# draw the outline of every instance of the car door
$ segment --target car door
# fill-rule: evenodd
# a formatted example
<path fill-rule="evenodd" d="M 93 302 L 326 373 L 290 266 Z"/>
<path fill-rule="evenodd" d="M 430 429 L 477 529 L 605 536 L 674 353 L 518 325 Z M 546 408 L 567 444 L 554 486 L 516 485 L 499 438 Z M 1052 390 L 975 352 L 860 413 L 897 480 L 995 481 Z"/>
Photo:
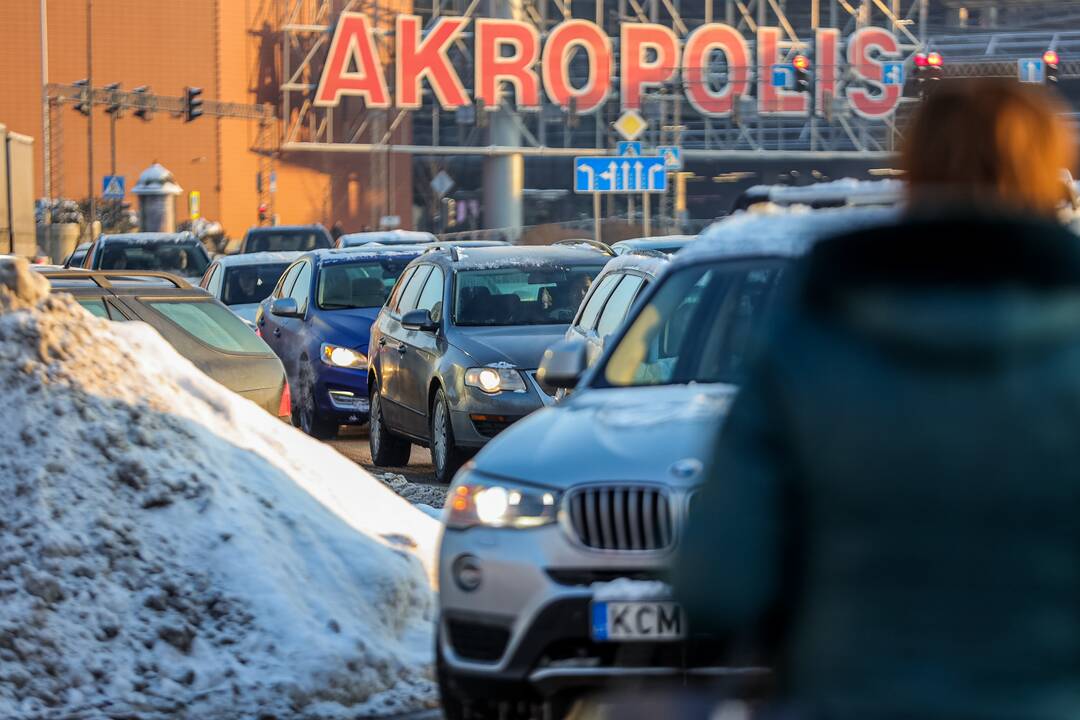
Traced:
<path fill-rule="evenodd" d="M 299 389 L 301 380 L 306 374 L 305 364 L 311 361 L 301 358 L 306 348 L 306 341 L 307 312 L 311 297 L 311 289 L 313 270 L 312 261 L 302 259 L 298 264 L 298 271 L 295 280 L 285 297 L 289 297 L 295 300 L 301 317 L 278 317 L 277 336 L 280 350 L 275 350 L 284 365 L 289 380 L 293 387 Z"/>
<path fill-rule="evenodd" d="M 403 349 L 399 350 L 399 361 L 400 397 L 406 413 L 407 429 L 410 433 L 426 437 L 429 431 L 428 408 L 428 390 L 439 355 L 439 331 L 403 330 L 402 341 Z M 416 300 L 415 309 L 426 309 L 441 324 L 445 285 L 443 269 L 433 265 Z"/>
<path fill-rule="evenodd" d="M 406 379 L 401 373 L 401 358 L 407 352 L 406 333 L 400 322 L 403 314 L 416 307 L 416 303 L 425 282 L 431 271 L 431 265 L 418 265 L 404 285 L 396 306 L 388 315 L 384 330 L 379 339 L 379 347 L 381 363 L 380 391 L 384 401 L 383 406 L 384 417 L 390 426 L 395 429 L 410 432 L 417 426 L 408 408 L 406 399 L 410 391 Z"/>
<path fill-rule="evenodd" d="M 270 311 L 273 301 L 288 296 L 300 270 L 300 263 L 296 263 L 286 269 L 270 297 L 263 303 L 256 320 L 258 333 L 277 355 L 281 357 L 281 336 L 280 323 L 283 318 L 273 315 Z"/>

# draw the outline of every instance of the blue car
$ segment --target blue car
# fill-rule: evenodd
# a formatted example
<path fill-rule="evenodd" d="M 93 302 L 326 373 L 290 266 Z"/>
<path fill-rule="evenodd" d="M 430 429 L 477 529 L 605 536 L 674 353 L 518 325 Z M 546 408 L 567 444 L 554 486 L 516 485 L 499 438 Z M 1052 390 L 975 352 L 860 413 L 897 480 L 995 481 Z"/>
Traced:
<path fill-rule="evenodd" d="M 371 326 L 397 280 L 409 263 L 425 251 L 422 247 L 383 247 L 310 251 L 300 256 L 287 269 L 270 295 L 260 303 L 255 320 L 258 332 L 283 363 L 291 391 L 293 423 L 313 437 L 326 440 L 335 437 L 342 424 L 366 424 L 369 414 L 367 353 Z"/>

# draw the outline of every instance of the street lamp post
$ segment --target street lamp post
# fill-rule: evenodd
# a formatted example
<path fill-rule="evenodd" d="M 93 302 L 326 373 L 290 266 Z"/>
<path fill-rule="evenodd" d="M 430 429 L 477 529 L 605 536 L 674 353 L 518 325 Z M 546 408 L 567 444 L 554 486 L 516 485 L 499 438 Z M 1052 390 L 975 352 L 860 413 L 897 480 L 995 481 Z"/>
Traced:
<path fill-rule="evenodd" d="M 42 122 L 43 136 L 42 140 L 43 156 L 43 193 L 47 201 L 52 199 L 51 150 L 51 110 L 47 87 L 49 80 L 48 37 L 47 16 L 47 0 L 40 0 L 40 27 L 42 94 Z M 51 212 L 47 208 L 43 215 L 44 223 L 51 223 Z"/>
<path fill-rule="evenodd" d="M 88 133 L 88 182 L 89 204 L 89 225 L 90 239 L 93 241 L 96 216 L 96 206 L 94 176 L 94 106 L 93 57 L 92 48 L 93 28 L 92 24 L 93 20 L 92 14 L 93 0 L 87 0 L 86 10 L 87 44 L 87 51 Z"/>

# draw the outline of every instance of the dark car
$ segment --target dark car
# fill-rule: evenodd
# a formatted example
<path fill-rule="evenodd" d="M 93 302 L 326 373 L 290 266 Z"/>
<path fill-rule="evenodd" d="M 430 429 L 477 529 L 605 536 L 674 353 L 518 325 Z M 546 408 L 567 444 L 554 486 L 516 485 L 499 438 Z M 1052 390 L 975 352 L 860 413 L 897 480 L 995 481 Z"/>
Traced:
<path fill-rule="evenodd" d="M 266 344 L 226 307 L 199 288 L 193 287 L 179 278 L 162 273 L 89 272 L 82 270 L 41 270 L 55 290 L 72 294 L 79 303 L 93 315 L 115 321 L 143 321 L 152 326 L 181 354 L 212 379 L 277 416 L 289 415 L 290 402 L 282 364 Z"/>
<path fill-rule="evenodd" d="M 370 328 L 395 283 L 410 262 L 423 252 L 422 247 L 370 248 L 319 250 L 302 255 L 286 270 L 271 295 L 258 306 L 255 321 L 258 331 L 283 362 L 293 394 L 293 422 L 306 433 L 320 439 L 333 438 L 342 424 L 362 424 L 368 421 L 368 349 Z"/>
<path fill-rule="evenodd" d="M 448 482 L 465 459 L 513 422 L 554 401 L 554 391 L 541 387 L 534 375 L 545 349 L 564 335 L 594 277 L 599 273 L 608 257 L 594 250 L 563 247 L 501 247 L 452 249 L 425 253 L 406 270 L 372 329 L 368 381 L 371 403 L 370 444 L 374 464 L 382 466 L 407 465 L 413 443 L 430 447 L 437 481 Z"/>
<path fill-rule="evenodd" d="M 92 243 L 80 243 L 67 258 L 63 261 L 63 267 L 68 268 L 73 267 L 78 268 L 82 266 L 88 251 Z"/>
<path fill-rule="evenodd" d="M 188 232 L 174 233 L 135 233 L 100 235 L 87 251 L 82 263 L 84 269 L 114 271 L 141 271 L 162 272 L 196 280 L 202 276 L 210 263 L 210 257 L 206 249 L 196 236 Z"/>
<path fill-rule="evenodd" d="M 634 238 L 617 242 L 611 246 L 616 256 L 641 251 L 653 251 L 669 255 L 674 254 L 695 240 L 697 236 L 689 235 L 672 235 L 668 236 L 661 236 Z"/>
<path fill-rule="evenodd" d="M 246 232 L 238 252 L 242 254 L 261 252 L 305 252 L 320 249 L 328 249 L 334 247 L 334 240 L 326 228 L 318 224 L 313 225 L 252 227 Z"/>

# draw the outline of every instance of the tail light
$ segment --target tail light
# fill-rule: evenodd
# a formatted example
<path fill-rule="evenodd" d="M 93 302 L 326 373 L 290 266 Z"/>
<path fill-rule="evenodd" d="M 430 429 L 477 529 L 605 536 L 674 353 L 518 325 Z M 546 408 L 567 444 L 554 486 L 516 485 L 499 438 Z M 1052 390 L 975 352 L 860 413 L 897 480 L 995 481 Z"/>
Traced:
<path fill-rule="evenodd" d="M 286 418 L 291 416 L 291 394 L 288 382 L 285 381 L 280 401 L 278 413 L 277 413 L 279 417 Z"/>

